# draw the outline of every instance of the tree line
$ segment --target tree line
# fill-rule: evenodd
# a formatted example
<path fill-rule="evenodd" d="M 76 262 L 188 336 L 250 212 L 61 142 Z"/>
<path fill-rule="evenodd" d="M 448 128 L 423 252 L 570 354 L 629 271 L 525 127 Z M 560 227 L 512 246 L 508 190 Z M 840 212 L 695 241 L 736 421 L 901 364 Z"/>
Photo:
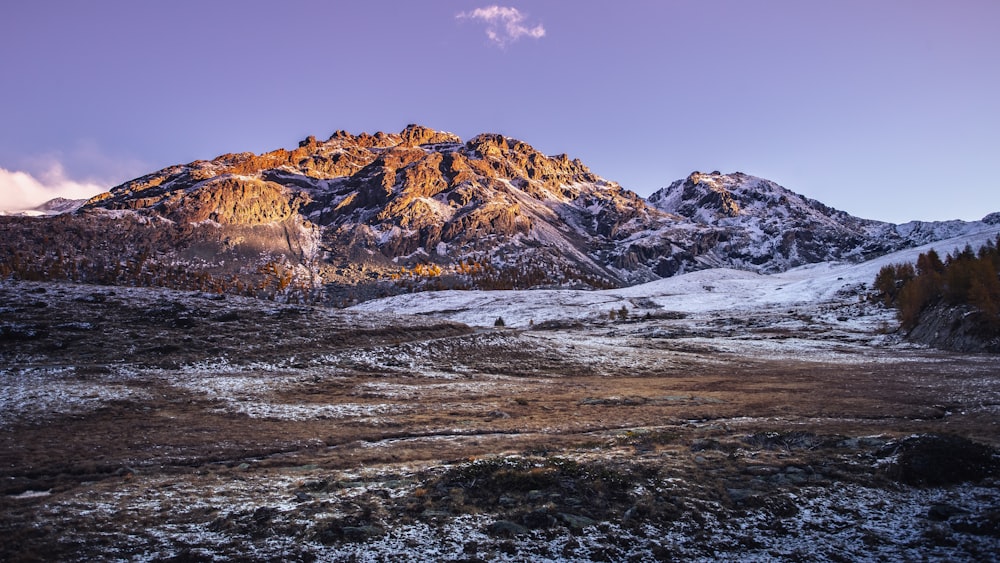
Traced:
<path fill-rule="evenodd" d="M 984 324 L 992 330 L 1000 330 L 1000 235 L 994 240 L 990 240 L 976 251 L 969 244 L 962 250 L 946 256 L 943 260 L 935 250 L 920 254 L 915 265 L 907 263 L 887 265 L 880 270 L 875 279 L 874 288 L 885 305 L 897 308 L 901 326 L 908 330 L 918 325 L 922 312 L 935 305 L 968 306 L 978 311 Z"/>

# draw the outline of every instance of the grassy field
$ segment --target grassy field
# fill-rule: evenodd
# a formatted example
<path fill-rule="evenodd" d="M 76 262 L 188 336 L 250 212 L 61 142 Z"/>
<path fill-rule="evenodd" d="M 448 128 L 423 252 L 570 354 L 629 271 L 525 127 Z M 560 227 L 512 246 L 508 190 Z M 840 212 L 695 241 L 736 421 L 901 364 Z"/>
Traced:
<path fill-rule="evenodd" d="M 800 314 L 736 318 L 663 315 L 514 329 L 479 329 L 423 316 L 347 312 L 201 294 L 143 289 L 3 282 L 0 293 L 0 560 L 411 560 L 804 560 L 983 560 L 1000 551 L 1000 476 L 995 448 L 1000 447 L 1000 374 L 995 356 L 959 355 L 904 345 L 893 337 L 850 328 L 829 329 Z"/>

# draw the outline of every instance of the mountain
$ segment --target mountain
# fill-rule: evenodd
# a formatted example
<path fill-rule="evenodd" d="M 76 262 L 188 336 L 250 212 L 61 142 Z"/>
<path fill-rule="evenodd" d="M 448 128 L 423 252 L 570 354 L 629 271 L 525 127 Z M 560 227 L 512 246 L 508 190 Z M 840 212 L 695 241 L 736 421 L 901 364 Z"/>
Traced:
<path fill-rule="evenodd" d="M 0 215 L 37 216 L 43 216 L 56 215 L 75 211 L 88 202 L 86 199 L 70 199 L 57 197 L 43 203 L 35 207 L 22 211 L 10 212 L 0 211 Z"/>
<path fill-rule="evenodd" d="M 310 136 L 292 150 L 222 155 L 212 160 L 172 166 L 126 182 L 90 200 L 76 212 L 46 219 L 47 223 L 9 217 L 2 226 L 7 240 L 0 248 L 0 270 L 45 278 L 56 273 L 83 281 L 183 287 L 274 296 L 278 293 L 342 304 L 403 292 L 439 288 L 478 289 L 559 287 L 592 288 L 622 287 L 707 268 L 726 267 L 769 273 L 812 262 L 865 259 L 959 231 L 981 229 L 986 223 L 896 225 L 856 218 L 764 180 L 742 174 L 696 173 L 653 194 L 647 201 L 565 155 L 547 156 L 521 141 L 495 134 L 481 134 L 465 142 L 452 134 L 412 124 L 399 133 L 351 134 L 340 130 L 323 141 Z M 49 242 L 33 255 L 41 237 Z"/>
<path fill-rule="evenodd" d="M 648 199 L 649 204 L 661 210 L 682 216 L 696 223 L 725 230 L 728 236 L 708 252 L 717 255 L 726 266 L 765 273 L 780 272 L 803 264 L 832 261 L 858 262 L 899 250 L 950 238 L 978 233 L 1000 223 L 1000 213 L 989 214 L 981 221 L 910 222 L 898 225 L 879 221 L 858 218 L 791 191 L 771 181 L 739 173 L 727 174 L 694 172 L 688 177 L 652 194 Z"/>
<path fill-rule="evenodd" d="M 721 229 L 728 235 L 712 250 L 726 265 L 766 273 L 780 272 L 802 264 L 835 260 L 858 261 L 897 250 L 908 245 L 908 241 L 888 223 L 858 218 L 795 193 L 770 181 L 740 173 L 728 174 L 695 172 L 688 177 L 652 194 L 648 199 L 649 203 L 659 209 L 685 217 L 696 223 Z"/>
<path fill-rule="evenodd" d="M 913 221 L 894 226 L 897 232 L 913 244 L 925 244 L 949 238 L 978 233 L 1000 224 L 1000 212 L 995 212 L 987 215 L 979 221 L 965 221 L 957 220 L 933 222 Z"/>
<path fill-rule="evenodd" d="M 353 135 L 339 131 L 323 142 L 310 137 L 293 150 L 279 150 L 259 155 L 239 153 L 164 169 L 120 185 L 88 202 L 82 213 L 127 212 L 171 222 L 217 228 L 216 262 L 244 262 L 252 256 L 308 266 L 312 274 L 327 281 L 354 286 L 388 281 L 409 285 L 465 284 L 477 287 L 529 287 L 543 285 L 609 287 L 657 278 L 655 262 L 673 255 L 662 226 L 677 223 L 675 238 L 687 247 L 701 228 L 648 206 L 638 195 L 592 173 L 585 165 L 564 155 L 546 156 L 523 142 L 493 134 L 482 134 L 464 143 L 454 135 L 411 125 L 398 134 Z M 639 259 L 630 251 L 633 242 L 654 236 Z"/>

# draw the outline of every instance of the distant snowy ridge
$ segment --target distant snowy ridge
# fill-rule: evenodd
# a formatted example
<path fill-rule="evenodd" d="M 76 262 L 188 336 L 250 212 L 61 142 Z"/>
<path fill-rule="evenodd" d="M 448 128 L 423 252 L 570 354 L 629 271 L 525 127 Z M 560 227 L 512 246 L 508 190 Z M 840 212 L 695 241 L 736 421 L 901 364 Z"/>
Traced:
<path fill-rule="evenodd" d="M 979 221 L 910 222 L 900 225 L 855 217 L 793 192 L 771 181 L 739 173 L 728 174 L 695 172 L 688 177 L 652 194 L 647 201 L 658 209 L 685 217 L 697 223 L 725 230 L 725 235 L 709 253 L 720 254 L 720 260 L 738 268 L 767 273 L 780 272 L 800 265 L 835 260 L 863 261 L 896 250 L 944 239 L 981 232 L 1000 222 L 996 212 Z"/>
<path fill-rule="evenodd" d="M 48 201 L 30 209 L 19 211 L 0 211 L 0 215 L 23 216 L 45 216 L 58 215 L 66 213 L 72 213 L 84 205 L 88 201 L 85 199 L 80 199 L 76 200 L 59 197 Z"/>

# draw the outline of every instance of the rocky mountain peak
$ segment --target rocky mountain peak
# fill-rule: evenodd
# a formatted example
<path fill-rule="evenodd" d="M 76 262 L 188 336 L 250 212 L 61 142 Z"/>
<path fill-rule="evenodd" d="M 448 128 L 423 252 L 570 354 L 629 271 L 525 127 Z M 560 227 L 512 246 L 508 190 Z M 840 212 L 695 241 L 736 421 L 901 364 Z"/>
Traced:
<path fill-rule="evenodd" d="M 645 199 L 595 174 L 583 163 L 564 154 L 548 156 L 527 143 L 496 133 L 482 133 L 465 142 L 456 135 L 411 123 L 398 133 L 334 133 L 325 140 L 310 135 L 292 149 L 224 154 L 214 159 L 172 166 L 125 183 L 89 201 L 80 214 L 96 221 L 125 218 L 162 245 L 149 250 L 177 263 L 223 275 L 277 275 L 274 262 L 298 268 L 309 287 L 339 285 L 351 300 L 361 285 L 376 293 L 439 287 L 604 287 L 631 284 L 703 268 L 723 266 L 772 273 L 810 262 L 862 259 L 895 250 L 914 240 L 937 236 L 939 225 L 913 225 L 906 228 L 860 219 L 785 189 L 773 182 L 741 173 L 695 172 Z M 442 283 L 436 276 L 452 276 Z"/>
<path fill-rule="evenodd" d="M 461 140 L 458 136 L 451 133 L 438 131 L 429 128 L 414 124 L 409 124 L 400 134 L 403 144 L 410 146 L 414 146 L 440 144 L 460 144 Z"/>
<path fill-rule="evenodd" d="M 819 202 L 801 196 L 771 181 L 738 172 L 727 174 L 718 172 L 704 173 L 696 171 L 683 180 L 679 180 L 651 195 L 647 200 L 659 209 L 680 215 L 705 224 L 730 224 L 736 221 L 751 219 L 762 220 L 791 217 L 802 218 L 808 216 L 818 219 L 822 216 L 838 220 L 849 215 L 828 207 Z"/>
<path fill-rule="evenodd" d="M 457 135 L 411 124 L 398 133 L 353 134 L 338 130 L 324 141 L 309 135 L 293 149 L 279 149 L 261 154 L 230 152 L 214 159 L 169 167 L 125 183 L 88 202 L 87 210 L 124 210 L 182 225 L 215 224 L 230 245 L 253 240 L 257 252 L 288 254 L 306 248 L 324 248 L 329 261 L 361 261 L 385 272 L 429 262 L 442 266 L 485 261 L 508 273 L 512 283 L 579 283 L 602 286 L 633 281 L 633 273 L 608 269 L 606 261 L 617 252 L 614 241 L 656 228 L 664 214 L 647 206 L 639 196 L 593 174 L 582 162 L 562 154 L 549 157 L 525 142 L 494 133 L 482 133 L 463 143 Z M 262 235 L 248 236 L 245 229 L 278 228 L 285 236 L 266 243 Z M 628 267 L 638 263 L 638 257 L 620 263 Z M 525 280 L 516 282 L 515 270 Z M 637 274 L 644 280 L 653 274 Z"/>
<path fill-rule="evenodd" d="M 740 266 L 767 272 L 774 272 L 805 263 L 837 259 L 859 259 L 893 250 L 904 244 L 900 235 L 889 224 L 857 218 L 791 191 L 771 181 L 737 172 L 730 174 L 696 172 L 651 195 L 648 201 L 660 210 L 680 215 L 703 225 L 726 228 L 729 232 L 726 244 L 728 259 Z"/>
<path fill-rule="evenodd" d="M 698 205 L 703 208 L 715 210 L 720 216 L 735 217 L 742 211 L 736 197 L 730 189 L 743 183 L 745 179 L 742 174 L 737 173 L 729 176 L 724 176 L 717 172 L 709 174 L 705 174 L 695 171 L 685 181 L 683 185 L 684 191 L 683 196 L 687 201 L 698 199 Z"/>
<path fill-rule="evenodd" d="M 56 214 L 69 213 L 76 210 L 87 201 L 83 199 L 70 199 L 61 197 L 57 197 L 43 203 L 34 209 L 49 214 Z"/>
<path fill-rule="evenodd" d="M 353 148 L 372 149 L 381 149 L 397 147 L 416 147 L 428 145 L 461 144 L 462 140 L 456 134 L 436 130 L 416 124 L 409 124 L 400 133 L 377 132 L 373 134 L 365 133 L 354 135 L 344 130 L 337 130 L 325 141 L 318 141 L 316 137 L 311 135 L 299 142 L 298 147 L 310 153 L 324 153 L 332 150 Z"/>

